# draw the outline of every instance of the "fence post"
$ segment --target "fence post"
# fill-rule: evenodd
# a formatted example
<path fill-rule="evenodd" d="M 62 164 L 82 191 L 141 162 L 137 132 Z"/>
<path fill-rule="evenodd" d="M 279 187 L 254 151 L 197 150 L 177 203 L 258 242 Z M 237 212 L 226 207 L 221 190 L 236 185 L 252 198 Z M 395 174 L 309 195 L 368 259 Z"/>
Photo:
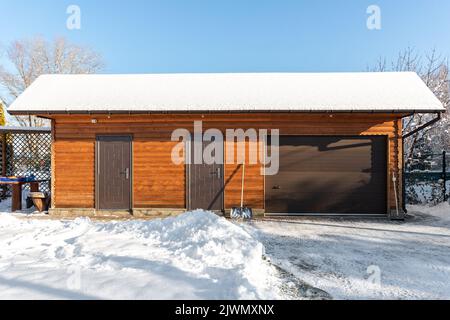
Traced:
<path fill-rule="evenodd" d="M 443 185 L 443 197 L 444 203 L 447 199 L 446 180 L 447 171 L 446 166 L 446 151 L 443 151 L 442 154 L 443 159 L 442 160 L 442 169 Z"/>
<path fill-rule="evenodd" d="M 6 151 L 6 133 L 2 133 L 1 136 L 1 140 L 2 148 L 1 153 L 2 151 L 2 171 L 1 175 L 4 176 L 8 175 L 7 174 L 6 165 L 6 156 L 7 158 Z"/>

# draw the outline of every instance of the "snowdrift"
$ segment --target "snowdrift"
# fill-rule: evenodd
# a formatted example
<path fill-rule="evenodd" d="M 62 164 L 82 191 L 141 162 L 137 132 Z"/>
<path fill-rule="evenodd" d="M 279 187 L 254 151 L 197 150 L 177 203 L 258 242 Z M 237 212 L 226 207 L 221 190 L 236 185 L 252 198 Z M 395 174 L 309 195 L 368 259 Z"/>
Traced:
<path fill-rule="evenodd" d="M 83 217 L 72 221 L 36 220 L 21 219 L 5 214 L 0 214 L 0 239 L 3 245 L 0 249 L 0 298 L 14 298 L 129 299 L 282 299 L 281 282 L 275 269 L 263 258 L 264 246 L 239 226 L 211 213 L 203 211 L 193 211 L 177 217 L 151 221 L 93 222 Z"/>

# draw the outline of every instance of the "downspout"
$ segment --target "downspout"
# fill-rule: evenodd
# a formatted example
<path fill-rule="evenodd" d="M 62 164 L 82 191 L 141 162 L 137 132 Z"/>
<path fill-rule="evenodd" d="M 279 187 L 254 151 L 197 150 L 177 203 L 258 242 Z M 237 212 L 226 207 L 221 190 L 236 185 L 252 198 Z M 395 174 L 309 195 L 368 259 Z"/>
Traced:
<path fill-rule="evenodd" d="M 441 112 L 439 112 L 438 114 L 437 112 L 437 117 L 424 124 L 417 128 L 409 132 L 402 137 L 403 140 L 411 136 L 428 127 L 441 120 Z"/>
<path fill-rule="evenodd" d="M 409 138 L 411 136 L 432 125 L 441 120 L 441 112 L 437 112 L 437 117 L 429 121 L 417 128 L 409 132 L 404 135 L 402 135 L 402 165 L 403 169 L 402 180 L 402 208 L 405 213 L 407 213 L 406 204 L 406 189 L 405 184 L 406 186 L 405 169 L 405 158 L 404 143 L 405 139 Z"/>

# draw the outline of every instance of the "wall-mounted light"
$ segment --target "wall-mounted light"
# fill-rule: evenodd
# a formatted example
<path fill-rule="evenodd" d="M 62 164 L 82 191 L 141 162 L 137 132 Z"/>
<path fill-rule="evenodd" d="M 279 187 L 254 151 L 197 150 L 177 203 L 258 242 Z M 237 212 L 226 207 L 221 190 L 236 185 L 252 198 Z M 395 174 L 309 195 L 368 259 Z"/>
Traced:
<path fill-rule="evenodd" d="M 94 124 L 96 124 L 98 122 L 97 119 L 93 118 L 92 120 L 91 118 L 91 123 Z"/>

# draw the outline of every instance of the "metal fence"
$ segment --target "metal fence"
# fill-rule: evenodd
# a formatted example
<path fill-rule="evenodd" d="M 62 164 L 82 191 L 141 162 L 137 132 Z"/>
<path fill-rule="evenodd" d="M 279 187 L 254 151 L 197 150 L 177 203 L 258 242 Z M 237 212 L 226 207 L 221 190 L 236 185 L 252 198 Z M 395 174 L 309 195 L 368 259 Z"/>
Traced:
<path fill-rule="evenodd" d="M 421 155 L 416 159 L 411 159 L 408 161 L 408 165 L 405 169 L 405 192 L 406 202 L 409 204 L 427 204 L 425 203 L 435 204 L 449 200 L 450 192 L 450 170 L 449 166 L 450 162 L 450 153 L 447 151 L 443 151 L 442 153 Z"/>
<path fill-rule="evenodd" d="M 33 176 L 38 180 L 49 180 L 51 177 L 51 137 L 50 129 L 46 128 L 10 128 L 0 127 L 1 140 L 0 138 L 1 148 L 2 176 Z M 41 191 L 49 191 L 49 183 L 42 183 L 40 186 Z M 2 194 L 6 196 L 10 195 L 10 188 L 4 186 Z"/>

